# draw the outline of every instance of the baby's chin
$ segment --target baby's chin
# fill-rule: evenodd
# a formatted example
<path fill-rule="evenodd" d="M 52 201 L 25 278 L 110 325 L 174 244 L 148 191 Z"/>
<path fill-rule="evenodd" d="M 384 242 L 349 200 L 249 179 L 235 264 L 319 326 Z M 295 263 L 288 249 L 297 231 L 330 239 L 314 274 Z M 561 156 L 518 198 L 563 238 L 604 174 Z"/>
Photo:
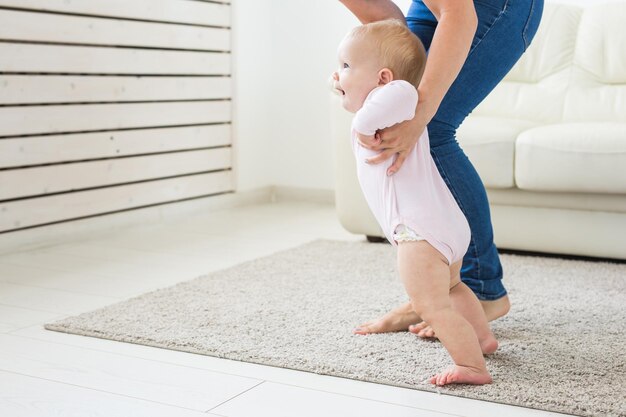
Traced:
<path fill-rule="evenodd" d="M 344 109 L 348 111 L 348 112 L 355 113 L 362 107 L 363 103 L 356 103 L 352 100 L 349 99 L 345 96 L 343 96 L 342 101 L 342 105 Z"/>

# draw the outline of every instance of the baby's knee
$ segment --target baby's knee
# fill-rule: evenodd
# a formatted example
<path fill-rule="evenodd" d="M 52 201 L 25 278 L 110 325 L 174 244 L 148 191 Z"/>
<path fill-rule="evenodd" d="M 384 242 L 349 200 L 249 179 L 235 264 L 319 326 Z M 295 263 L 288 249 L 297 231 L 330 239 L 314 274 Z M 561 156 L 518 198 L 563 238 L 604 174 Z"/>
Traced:
<path fill-rule="evenodd" d="M 438 309 L 437 307 L 427 301 L 421 300 L 415 300 L 411 299 L 411 304 L 414 311 L 422 320 L 427 321 L 425 316 L 429 316 L 429 317 L 433 316 Z"/>
<path fill-rule="evenodd" d="M 452 306 L 446 305 L 438 305 L 430 303 L 412 303 L 414 311 L 418 314 L 421 319 L 427 323 L 432 323 L 437 317 L 441 317 L 444 312 Z"/>

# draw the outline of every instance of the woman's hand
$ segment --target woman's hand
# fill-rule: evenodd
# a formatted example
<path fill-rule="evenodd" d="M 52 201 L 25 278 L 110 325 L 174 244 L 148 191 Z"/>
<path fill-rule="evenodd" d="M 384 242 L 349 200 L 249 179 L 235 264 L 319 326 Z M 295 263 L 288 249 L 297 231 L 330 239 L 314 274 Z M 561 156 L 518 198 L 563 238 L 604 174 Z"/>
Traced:
<path fill-rule="evenodd" d="M 371 140 L 367 140 L 359 138 L 359 143 L 364 147 L 371 150 L 383 150 L 380 154 L 365 161 L 371 164 L 376 164 L 384 161 L 396 154 L 398 154 L 397 158 L 387 171 L 388 176 L 398 171 L 404 162 L 408 154 L 413 148 L 426 127 L 427 123 L 417 114 L 413 119 L 399 123 L 376 133 L 375 137 Z"/>

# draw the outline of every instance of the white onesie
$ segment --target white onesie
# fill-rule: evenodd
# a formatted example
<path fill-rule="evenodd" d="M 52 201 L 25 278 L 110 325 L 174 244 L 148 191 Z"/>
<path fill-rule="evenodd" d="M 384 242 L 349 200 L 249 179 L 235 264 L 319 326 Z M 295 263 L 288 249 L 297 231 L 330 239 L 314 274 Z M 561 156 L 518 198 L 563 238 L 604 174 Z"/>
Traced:
<path fill-rule="evenodd" d="M 374 135 L 376 131 L 413 118 L 418 100 L 417 91 L 413 85 L 403 80 L 395 80 L 370 92 L 361 109 L 357 111 L 352 123 L 352 146 L 356 159 L 358 179 L 367 202 L 388 240 L 395 246 L 402 236 L 410 236 L 413 231 L 416 235 L 412 239 L 424 239 L 444 255 L 450 265 L 462 259 L 467 251 L 470 240 L 470 229 L 467 220 L 440 174 L 430 153 L 429 137 L 426 128 L 398 171 L 389 177 L 385 174 L 395 160 L 395 156 L 377 164 L 368 164 L 364 161 L 377 155 L 382 151 L 373 151 L 360 146 L 355 132 L 365 135 Z"/>

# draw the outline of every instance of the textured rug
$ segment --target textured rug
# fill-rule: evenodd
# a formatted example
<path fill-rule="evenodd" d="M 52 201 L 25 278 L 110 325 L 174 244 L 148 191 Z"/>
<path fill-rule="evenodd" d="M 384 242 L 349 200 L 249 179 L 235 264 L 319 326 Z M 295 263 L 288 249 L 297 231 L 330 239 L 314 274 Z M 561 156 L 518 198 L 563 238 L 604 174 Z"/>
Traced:
<path fill-rule="evenodd" d="M 492 327 L 500 342 L 500 349 L 486 360 L 495 383 L 482 386 L 449 386 L 437 389 L 423 381 L 452 362 L 439 342 L 423 340 L 407 332 L 354 336 L 351 329 L 366 320 L 378 317 L 407 299 L 396 269 L 394 248 L 387 244 L 317 240 L 304 245 L 244 263 L 97 310 L 46 325 L 45 329 L 146 345 L 372 382 L 585 416 L 626 416 L 626 337 L 626 264 L 501 254 L 506 284 L 513 304 L 510 314 L 492 323 Z"/>

